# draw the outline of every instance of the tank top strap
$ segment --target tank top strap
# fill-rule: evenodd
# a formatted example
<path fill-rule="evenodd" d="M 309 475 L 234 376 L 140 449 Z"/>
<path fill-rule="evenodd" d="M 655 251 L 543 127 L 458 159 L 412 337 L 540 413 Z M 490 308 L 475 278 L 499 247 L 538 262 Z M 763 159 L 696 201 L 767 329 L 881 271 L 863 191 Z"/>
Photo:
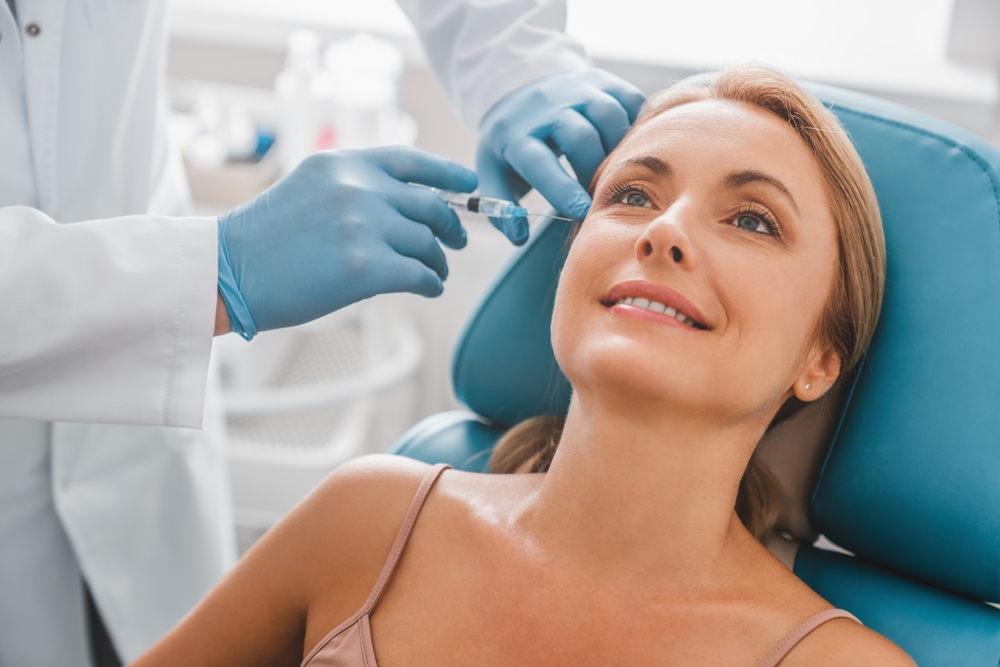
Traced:
<path fill-rule="evenodd" d="M 857 618 L 845 610 L 839 609 L 830 609 L 816 614 L 805 621 L 787 635 L 775 648 L 760 665 L 760 667 L 776 667 L 798 643 L 814 630 L 829 621 L 839 618 L 846 618 L 861 623 Z"/>
<path fill-rule="evenodd" d="M 437 480 L 444 471 L 451 467 L 446 464 L 436 464 L 424 477 L 414 497 L 404 518 L 380 575 L 366 602 L 359 615 L 369 614 L 378 601 L 397 564 L 412 531 L 413 527 L 425 501 Z"/>

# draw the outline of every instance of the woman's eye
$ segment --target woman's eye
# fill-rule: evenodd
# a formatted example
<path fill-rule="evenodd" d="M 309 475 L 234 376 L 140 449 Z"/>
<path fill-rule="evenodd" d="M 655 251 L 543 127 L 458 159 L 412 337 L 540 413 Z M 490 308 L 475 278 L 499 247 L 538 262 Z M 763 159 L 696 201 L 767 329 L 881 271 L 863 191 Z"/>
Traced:
<path fill-rule="evenodd" d="M 734 221 L 734 225 L 738 228 L 753 232 L 769 234 L 773 235 L 774 233 L 772 229 L 768 224 L 757 217 L 752 215 L 743 214 L 738 216 Z"/>
<path fill-rule="evenodd" d="M 648 198 L 644 195 L 638 192 L 630 192 L 623 197 L 620 201 L 622 203 L 629 206 L 640 207 L 646 207 L 650 204 Z"/>

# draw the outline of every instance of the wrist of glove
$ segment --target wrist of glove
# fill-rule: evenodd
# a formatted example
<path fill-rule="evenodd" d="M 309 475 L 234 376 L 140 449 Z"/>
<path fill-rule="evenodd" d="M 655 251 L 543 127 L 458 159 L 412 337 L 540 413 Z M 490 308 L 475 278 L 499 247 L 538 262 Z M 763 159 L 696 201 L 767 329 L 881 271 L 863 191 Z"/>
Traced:
<path fill-rule="evenodd" d="M 603 70 L 589 70 L 553 75 L 528 84 L 510 93 L 494 105 L 482 120 L 476 158 L 481 194 L 517 202 L 534 187 L 561 215 L 581 221 L 586 215 L 592 202 L 587 189 L 601 163 L 625 135 L 637 116 L 645 97 L 638 88 Z M 526 218 L 491 221 L 518 246 L 528 238 L 528 226 Z M 576 177 L 570 176 L 559 161 L 560 155 L 565 155 Z"/>
<path fill-rule="evenodd" d="M 237 286 L 231 267 L 228 251 L 225 240 L 225 234 L 222 228 L 222 217 L 219 221 L 218 246 L 218 287 L 230 324 L 230 332 L 237 333 L 249 342 L 258 332 L 247 305 Z"/>
<path fill-rule="evenodd" d="M 448 269 L 439 241 L 452 248 L 464 247 L 467 237 L 455 213 L 434 193 L 413 183 L 464 192 L 472 191 L 478 185 L 475 173 L 454 162 L 414 148 L 390 147 L 365 150 L 322 152 L 308 158 L 288 176 L 251 201 L 219 217 L 219 287 L 234 330 L 249 340 L 256 332 L 304 323 L 360 300 L 387 292 L 410 292 L 432 297 L 441 293 Z"/>

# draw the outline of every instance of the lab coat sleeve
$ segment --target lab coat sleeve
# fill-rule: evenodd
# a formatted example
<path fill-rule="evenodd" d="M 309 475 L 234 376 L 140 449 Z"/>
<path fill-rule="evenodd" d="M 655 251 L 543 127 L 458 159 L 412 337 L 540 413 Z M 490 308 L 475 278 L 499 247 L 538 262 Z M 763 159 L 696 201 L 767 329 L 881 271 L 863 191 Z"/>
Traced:
<path fill-rule="evenodd" d="M 24 207 L 0 207 L 0 417 L 200 428 L 214 326 L 217 292 L 217 224 L 215 218 L 126 217 L 59 225 L 36 209 Z"/>
<path fill-rule="evenodd" d="M 549 75 L 585 69 L 591 65 L 581 44 L 566 34 L 566 0 L 397 0 L 416 28 L 433 71 L 464 123 L 476 131 L 484 114 L 505 95 L 526 84 Z"/>

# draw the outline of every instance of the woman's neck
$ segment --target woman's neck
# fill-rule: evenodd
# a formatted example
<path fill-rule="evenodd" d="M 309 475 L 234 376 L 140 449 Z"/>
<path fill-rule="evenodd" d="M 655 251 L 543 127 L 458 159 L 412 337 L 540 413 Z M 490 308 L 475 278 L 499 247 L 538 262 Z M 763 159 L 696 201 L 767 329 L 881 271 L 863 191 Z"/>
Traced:
<path fill-rule="evenodd" d="M 682 414 L 672 414 L 661 409 L 638 418 L 636 409 L 614 410 L 599 404 L 581 405 L 580 397 L 574 397 L 557 453 L 537 495 L 532 498 L 520 520 L 557 556 L 567 558 L 583 567 L 596 567 L 604 577 L 616 576 L 648 582 L 669 577 L 685 587 L 711 581 L 733 544 L 746 543 L 748 535 L 733 512 L 737 493 L 746 464 L 765 427 L 751 423 L 726 428 Z"/>

